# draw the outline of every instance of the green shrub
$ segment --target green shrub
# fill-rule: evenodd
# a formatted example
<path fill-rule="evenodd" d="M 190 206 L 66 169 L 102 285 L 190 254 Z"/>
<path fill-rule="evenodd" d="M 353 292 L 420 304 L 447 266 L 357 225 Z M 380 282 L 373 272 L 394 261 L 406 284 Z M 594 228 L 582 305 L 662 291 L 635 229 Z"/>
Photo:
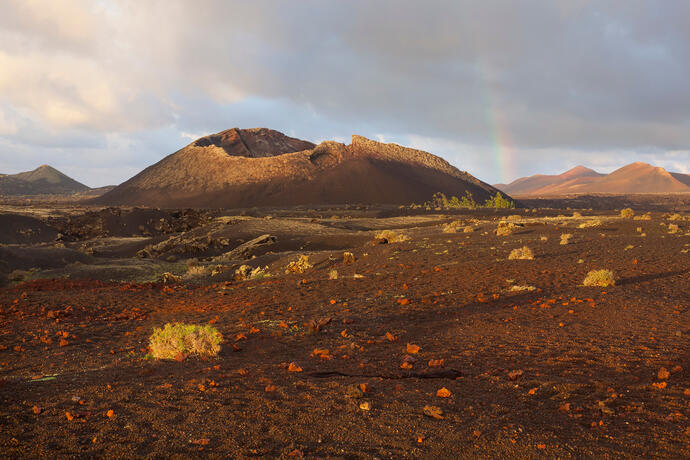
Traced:
<path fill-rule="evenodd" d="M 460 199 L 454 195 L 449 199 L 443 192 L 438 192 L 433 195 L 431 200 L 425 203 L 424 205 L 429 208 L 452 209 L 459 209 L 463 208 L 470 209 L 474 209 L 478 207 L 477 203 L 474 200 L 470 192 L 466 191 L 464 196 Z"/>
<path fill-rule="evenodd" d="M 463 208 L 471 209 L 475 209 L 479 206 L 478 205 L 473 198 L 472 194 L 468 191 L 466 191 L 465 196 L 464 196 L 459 200 L 460 202 L 460 207 Z"/>
<path fill-rule="evenodd" d="M 485 201 L 484 207 L 491 208 L 514 208 L 515 206 L 514 202 L 503 197 L 501 193 L 497 192 L 495 196 Z"/>
<path fill-rule="evenodd" d="M 475 201 L 471 192 L 466 191 L 464 196 L 460 198 L 453 196 L 449 198 L 442 192 L 438 192 L 433 195 L 431 200 L 425 203 L 424 206 L 431 209 L 476 209 L 481 207 L 490 208 L 515 208 L 515 203 L 508 199 L 504 198 L 500 192 L 497 192 L 496 195 L 486 200 L 482 206 Z"/>
<path fill-rule="evenodd" d="M 178 323 L 166 323 L 163 328 L 155 328 L 150 338 L 149 348 L 153 357 L 159 359 L 178 359 L 183 358 L 189 355 L 204 356 L 213 356 L 217 355 L 221 348 L 222 336 L 215 328 L 209 325 L 198 325 Z"/>
<path fill-rule="evenodd" d="M 585 279 L 583 283 L 586 286 L 599 286 L 604 287 L 611 286 L 615 285 L 615 280 L 613 272 L 609 270 L 601 269 L 603 270 L 595 270 L 588 272 Z"/>

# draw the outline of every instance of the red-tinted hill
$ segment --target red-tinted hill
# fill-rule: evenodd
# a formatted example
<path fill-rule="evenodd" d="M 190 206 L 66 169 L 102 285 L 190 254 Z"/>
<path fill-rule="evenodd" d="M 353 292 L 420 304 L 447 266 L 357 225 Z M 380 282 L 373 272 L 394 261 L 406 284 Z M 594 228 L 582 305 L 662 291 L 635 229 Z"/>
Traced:
<path fill-rule="evenodd" d="M 48 165 L 43 165 L 31 171 L 8 175 L 0 175 L 0 195 L 36 195 L 59 194 L 71 194 L 90 190 L 88 186 L 80 183 Z"/>
<path fill-rule="evenodd" d="M 641 162 L 636 162 L 625 166 L 607 175 L 597 173 L 586 168 L 579 167 L 557 176 L 534 176 L 519 179 L 507 185 L 498 184 L 498 188 L 514 195 L 558 195 L 580 193 L 606 193 L 619 194 L 642 193 L 675 193 L 690 192 L 690 176 L 678 173 L 670 173 L 663 168 L 654 166 Z"/>
<path fill-rule="evenodd" d="M 509 194 L 528 194 L 537 193 L 541 190 L 557 187 L 570 183 L 580 183 L 589 182 L 604 175 L 583 166 L 577 166 L 559 175 L 545 175 L 539 174 L 527 177 L 520 178 L 508 184 L 496 184 L 495 187 Z"/>
<path fill-rule="evenodd" d="M 262 128 L 249 130 L 234 129 L 202 138 L 163 159 L 96 200 L 96 203 L 112 205 L 138 205 L 173 208 L 183 207 L 226 208 L 243 208 L 247 207 L 360 203 L 379 204 L 400 204 L 419 203 L 429 200 L 436 191 L 449 195 L 462 196 L 468 190 L 478 202 L 495 194 L 497 189 L 454 167 L 444 160 L 429 153 L 392 144 L 379 143 L 360 136 L 353 136 L 351 145 L 334 142 L 324 142 L 318 145 L 288 137 L 279 132 Z"/>

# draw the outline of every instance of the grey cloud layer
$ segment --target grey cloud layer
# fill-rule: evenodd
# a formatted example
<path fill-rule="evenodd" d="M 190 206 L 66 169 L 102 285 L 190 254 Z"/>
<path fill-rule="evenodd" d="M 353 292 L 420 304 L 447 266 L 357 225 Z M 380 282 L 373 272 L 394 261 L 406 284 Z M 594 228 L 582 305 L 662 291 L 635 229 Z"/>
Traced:
<path fill-rule="evenodd" d="M 637 151 L 673 168 L 682 168 L 690 137 L 690 2 L 670 0 L 662 2 L 630 0 L 610 1 L 369 1 L 232 2 L 228 1 L 120 1 L 112 2 L 9 0 L 0 4 L 0 168 L 21 169 L 12 150 L 28 152 L 26 160 L 46 156 L 56 149 L 68 155 L 75 147 L 90 151 L 93 168 L 128 157 L 127 171 L 145 166 L 136 159 L 169 153 L 186 141 L 180 133 L 203 133 L 232 126 L 267 125 L 310 139 L 384 133 L 390 140 L 428 139 L 430 144 L 446 146 L 445 155 L 461 168 L 468 162 L 487 180 L 500 180 L 490 163 L 481 162 L 499 130 L 511 139 L 515 155 L 534 158 L 535 152 L 549 152 L 548 164 L 556 170 L 596 154 L 612 156 L 611 164 L 622 164 Z M 144 149 L 142 156 L 117 150 L 126 147 Z M 530 173 L 516 158 L 515 173 Z"/>

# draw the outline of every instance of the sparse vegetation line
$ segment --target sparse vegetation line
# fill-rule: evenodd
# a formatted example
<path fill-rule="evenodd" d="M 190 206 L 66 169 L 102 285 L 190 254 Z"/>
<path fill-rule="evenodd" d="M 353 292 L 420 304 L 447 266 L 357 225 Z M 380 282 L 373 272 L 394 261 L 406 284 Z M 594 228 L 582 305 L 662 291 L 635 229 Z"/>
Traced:
<path fill-rule="evenodd" d="M 475 201 L 471 192 L 467 191 L 463 197 L 459 198 L 455 196 L 447 197 L 444 193 L 440 192 L 435 193 L 430 201 L 424 203 L 424 206 L 431 209 L 459 209 L 498 208 L 510 209 L 515 208 L 515 202 L 503 197 L 501 193 L 497 191 L 496 195 L 488 199 L 482 204 Z"/>

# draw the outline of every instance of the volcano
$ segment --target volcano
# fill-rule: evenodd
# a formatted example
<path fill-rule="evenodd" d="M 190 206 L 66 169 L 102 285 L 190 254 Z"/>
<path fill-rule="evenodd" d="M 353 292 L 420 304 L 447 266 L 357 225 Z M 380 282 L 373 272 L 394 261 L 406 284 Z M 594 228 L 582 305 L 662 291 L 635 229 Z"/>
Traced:
<path fill-rule="evenodd" d="M 14 174 L 4 175 L 0 175 L 0 195 L 36 195 L 59 194 L 70 194 L 88 191 L 90 188 L 69 177 L 56 169 L 48 165 L 43 165 L 31 171 Z"/>
<path fill-rule="evenodd" d="M 583 166 L 579 166 L 559 175 L 535 175 L 518 179 L 509 184 L 495 184 L 497 188 L 511 194 L 518 195 L 556 195 L 594 193 L 619 194 L 644 193 L 679 193 L 690 192 L 690 175 L 679 173 L 670 173 L 663 168 L 640 162 L 635 162 L 620 168 L 609 174 L 601 174 Z"/>
<path fill-rule="evenodd" d="M 421 203 L 430 199 L 436 191 L 451 196 L 462 196 L 469 191 L 478 202 L 497 194 L 497 189 L 456 168 L 441 158 L 429 153 L 393 144 L 384 144 L 354 134 L 350 145 L 326 140 L 318 145 L 310 142 L 289 137 L 277 131 L 264 128 L 246 129 L 233 128 L 219 133 L 203 137 L 161 160 L 94 201 L 98 204 L 113 205 L 135 205 L 168 208 L 190 207 L 203 208 L 238 208 L 304 205 L 351 204 L 400 204 Z"/>

